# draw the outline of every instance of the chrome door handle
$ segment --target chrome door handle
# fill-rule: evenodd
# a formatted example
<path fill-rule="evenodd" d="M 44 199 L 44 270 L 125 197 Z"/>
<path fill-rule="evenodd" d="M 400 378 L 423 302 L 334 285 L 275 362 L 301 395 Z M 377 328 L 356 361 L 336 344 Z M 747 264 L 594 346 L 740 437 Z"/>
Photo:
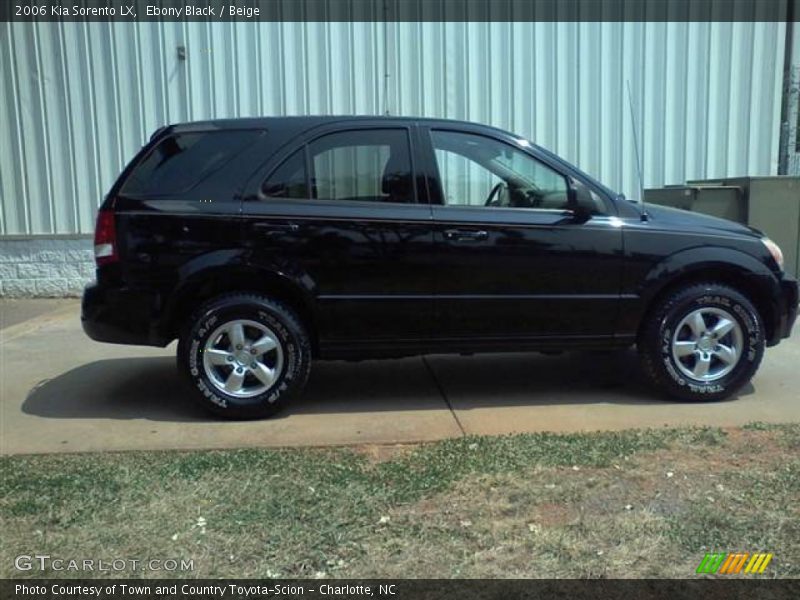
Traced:
<path fill-rule="evenodd" d="M 488 239 L 488 232 L 484 230 L 449 229 L 446 229 L 444 233 L 445 238 L 452 241 L 479 241 Z"/>

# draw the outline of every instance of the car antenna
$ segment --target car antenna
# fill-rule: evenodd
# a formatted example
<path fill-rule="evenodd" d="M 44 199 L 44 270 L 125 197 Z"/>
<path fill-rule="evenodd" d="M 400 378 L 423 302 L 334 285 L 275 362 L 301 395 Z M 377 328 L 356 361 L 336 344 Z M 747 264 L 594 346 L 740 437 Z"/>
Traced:
<path fill-rule="evenodd" d="M 649 221 L 649 216 L 647 212 L 645 203 L 644 184 L 642 174 L 639 151 L 638 143 L 637 126 L 634 113 L 630 82 L 629 80 L 626 80 L 628 95 L 631 120 L 632 127 L 634 148 L 636 161 L 637 171 L 640 193 L 640 203 L 642 211 L 641 216 L 642 221 Z"/>

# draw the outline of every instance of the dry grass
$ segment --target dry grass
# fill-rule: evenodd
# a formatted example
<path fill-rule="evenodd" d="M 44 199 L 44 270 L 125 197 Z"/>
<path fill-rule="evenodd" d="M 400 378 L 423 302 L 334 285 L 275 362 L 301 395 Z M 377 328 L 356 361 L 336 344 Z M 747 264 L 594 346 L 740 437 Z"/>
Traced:
<path fill-rule="evenodd" d="M 800 577 L 800 492 L 799 425 L 754 426 L 741 429 L 671 429 L 557 436 L 546 434 L 454 440 L 416 447 L 311 450 L 109 454 L 3 458 L 0 488 L 0 577 L 27 575 L 11 570 L 14 555 L 37 552 L 65 557 L 192 558 L 196 569 L 192 573 L 120 573 L 127 576 L 280 577 L 690 577 L 706 551 L 767 551 L 776 554 L 765 576 Z"/>
<path fill-rule="evenodd" d="M 367 544 L 364 561 L 350 571 L 353 576 L 385 575 L 399 578 L 410 572 L 432 577 L 502 578 L 559 577 L 581 578 L 670 577 L 682 578 L 692 575 L 705 551 L 765 551 L 777 553 L 771 576 L 800 576 L 800 462 L 795 451 L 798 427 L 755 428 L 730 430 L 720 439 L 708 438 L 702 445 L 674 443 L 668 447 L 602 468 L 534 468 L 521 473 L 469 477 L 446 492 L 393 510 L 383 538 Z"/>

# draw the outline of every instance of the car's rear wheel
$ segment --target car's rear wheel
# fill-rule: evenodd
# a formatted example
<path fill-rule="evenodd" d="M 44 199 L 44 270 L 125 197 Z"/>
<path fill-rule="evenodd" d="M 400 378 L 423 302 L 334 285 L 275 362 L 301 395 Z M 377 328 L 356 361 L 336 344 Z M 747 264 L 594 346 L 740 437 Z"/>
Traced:
<path fill-rule="evenodd" d="M 219 415 L 234 419 L 264 418 L 276 413 L 303 389 L 310 369 L 311 352 L 308 336 L 299 318 L 287 305 L 262 296 L 246 294 L 229 294 L 213 299 L 202 306 L 190 320 L 181 337 L 178 348 L 178 364 L 197 391 L 195 397 L 204 407 Z"/>
<path fill-rule="evenodd" d="M 677 290 L 661 301 L 648 316 L 638 341 L 638 348 L 646 376 L 659 388 L 674 397 L 691 401 L 724 399 L 748 383 L 757 370 L 764 353 L 765 339 L 760 315 L 748 298 L 729 286 L 715 283 L 703 283 L 688 286 Z"/>

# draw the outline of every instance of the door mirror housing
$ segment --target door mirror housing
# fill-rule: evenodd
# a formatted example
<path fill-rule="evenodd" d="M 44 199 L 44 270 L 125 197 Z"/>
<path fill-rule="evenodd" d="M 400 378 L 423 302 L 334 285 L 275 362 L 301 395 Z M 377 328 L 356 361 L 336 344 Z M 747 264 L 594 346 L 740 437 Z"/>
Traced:
<path fill-rule="evenodd" d="M 591 219 L 592 213 L 589 209 L 583 206 L 579 205 L 574 208 L 567 209 L 567 212 L 571 218 L 575 223 L 584 223 Z"/>
<path fill-rule="evenodd" d="M 583 223 L 589 220 L 594 213 L 593 208 L 594 204 L 590 192 L 581 182 L 573 180 L 568 191 L 568 198 L 567 209 L 572 216 L 575 222 Z"/>

